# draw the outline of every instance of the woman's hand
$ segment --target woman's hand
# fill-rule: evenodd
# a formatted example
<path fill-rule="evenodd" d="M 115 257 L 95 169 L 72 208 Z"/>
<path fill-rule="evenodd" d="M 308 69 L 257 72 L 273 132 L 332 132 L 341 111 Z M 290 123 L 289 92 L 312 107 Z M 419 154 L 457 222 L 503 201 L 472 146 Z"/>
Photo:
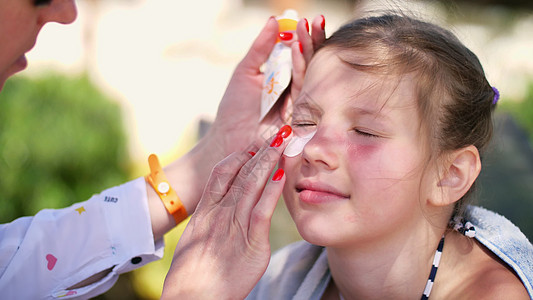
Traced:
<path fill-rule="evenodd" d="M 261 66 L 267 59 L 276 41 L 278 30 L 278 23 L 272 17 L 267 23 L 254 42 L 247 54 L 237 67 L 234 73 L 219 107 L 216 120 L 204 138 L 190 151 L 179 159 L 168 165 L 164 170 L 172 186 L 177 192 L 189 214 L 194 212 L 214 165 L 233 152 L 242 151 L 252 146 L 257 134 L 259 126 L 259 112 L 263 75 L 259 70 Z M 156 239 L 175 226 L 172 216 L 168 214 L 155 193 L 148 187 L 150 210 L 152 221 L 152 226 Z"/>
<path fill-rule="evenodd" d="M 287 97 L 283 97 L 262 122 L 259 122 L 261 99 L 261 95 L 263 87 L 264 75 L 260 70 L 261 66 L 266 62 L 276 42 L 278 35 L 278 24 L 275 18 L 270 18 L 252 45 L 248 53 L 236 68 L 219 106 L 216 119 L 205 137 L 197 144 L 193 150 L 165 170 L 173 187 L 177 190 L 189 213 L 194 212 L 206 181 L 214 165 L 232 152 L 249 150 L 258 147 L 275 129 L 286 123 L 289 119 L 283 116 L 288 112 L 283 109 L 288 102 Z M 323 16 L 317 16 L 312 23 L 312 35 L 308 32 L 305 19 L 300 20 L 297 26 L 298 42 L 293 43 L 292 47 L 294 68 L 291 92 L 293 100 L 298 95 L 302 85 L 306 66 L 314 51 L 325 40 L 325 35 L 322 25 L 324 21 Z M 299 43 L 302 43 L 303 55 L 299 49 Z M 165 233 L 168 227 L 161 231 Z"/>
<path fill-rule="evenodd" d="M 292 51 L 293 69 L 291 89 L 291 97 L 294 101 L 299 96 L 303 83 L 307 66 L 316 50 L 325 40 L 325 30 L 324 32 L 325 21 L 324 16 L 321 15 L 314 18 L 312 22 L 311 29 L 312 34 L 310 35 L 307 29 L 306 21 L 300 20 L 297 26 L 297 32 L 299 39 L 299 44 L 292 45 Z"/>
<path fill-rule="evenodd" d="M 275 106 L 273 111 L 259 124 L 261 95 L 265 78 L 260 69 L 269 57 L 278 37 L 278 22 L 272 17 L 268 21 L 245 57 L 237 67 L 234 73 L 218 109 L 217 116 L 211 130 L 208 134 L 222 152 L 222 158 L 235 151 L 241 151 L 262 143 L 264 139 L 273 134 L 273 130 L 280 127 L 286 120 L 282 115 L 283 102 L 287 100 L 285 96 L 279 100 L 280 104 Z M 324 24 L 324 16 L 316 16 L 313 21 L 311 27 L 312 34 L 309 33 L 307 19 L 302 19 L 298 22 L 297 29 L 298 41 L 291 44 L 293 61 L 293 75 L 291 91 L 291 98 L 296 99 L 302 87 L 306 66 L 309 62 L 316 48 L 320 46 L 325 39 Z M 303 54 L 299 49 L 302 44 Z"/>
<path fill-rule="evenodd" d="M 241 299 L 247 296 L 259 280 L 266 269 L 270 258 L 269 234 L 271 218 L 285 182 L 284 172 L 280 168 L 269 181 L 269 178 L 287 143 L 286 139 L 292 132 L 289 126 L 284 126 L 276 136 L 270 140 L 269 146 L 264 146 L 254 155 L 247 152 L 234 153 L 222 161 L 214 168 L 198 206 L 177 245 L 171 267 L 165 281 L 162 298 L 191 299 Z"/>
<path fill-rule="evenodd" d="M 218 161 L 235 151 L 242 151 L 251 147 L 258 142 L 257 138 L 260 125 L 259 120 L 261 99 L 261 95 L 263 87 L 264 75 L 260 70 L 261 66 L 266 62 L 276 42 L 278 34 L 278 24 L 275 18 L 271 17 L 254 42 L 247 54 L 238 65 L 235 70 L 219 106 L 216 118 L 209 131 L 206 137 L 221 156 Z"/>
<path fill-rule="evenodd" d="M 236 68 L 218 109 L 217 117 L 205 137 L 187 154 L 165 167 L 165 172 L 173 188 L 177 191 L 189 214 L 194 212 L 210 173 L 214 165 L 232 152 L 252 149 L 263 142 L 265 136 L 271 135 L 273 130 L 290 120 L 284 117 L 285 112 L 284 108 L 288 97 L 283 97 L 263 121 L 259 123 L 261 96 L 264 75 L 260 70 L 261 66 L 266 62 L 276 42 L 278 35 L 278 24 L 275 18 L 270 18 L 252 45 L 248 53 Z M 317 16 L 312 23 L 312 35 L 307 31 L 306 20 L 302 19 L 298 24 L 297 29 L 298 36 L 302 45 L 303 54 L 299 51 L 299 43 L 293 43 L 292 47 L 294 68 L 291 92 L 294 100 L 302 87 L 306 66 L 314 51 L 324 40 L 325 36 L 322 24 L 324 20 L 322 16 Z M 175 226 L 172 216 L 168 214 L 155 192 L 147 185 L 152 225 L 155 239 L 159 238 L 169 230 Z"/>
<path fill-rule="evenodd" d="M 307 20 L 299 20 L 297 27 L 297 33 L 299 41 L 292 45 L 292 54 L 293 68 L 290 95 L 289 101 L 295 101 L 300 96 L 304 81 L 306 69 L 314 53 L 317 49 L 325 40 L 325 33 L 324 29 L 325 25 L 325 21 L 324 16 L 320 15 L 313 19 L 311 27 L 311 34 L 307 31 L 308 25 Z M 292 113 L 292 107 L 291 102 L 289 102 L 283 111 L 285 123 L 289 123 L 290 117 Z"/>

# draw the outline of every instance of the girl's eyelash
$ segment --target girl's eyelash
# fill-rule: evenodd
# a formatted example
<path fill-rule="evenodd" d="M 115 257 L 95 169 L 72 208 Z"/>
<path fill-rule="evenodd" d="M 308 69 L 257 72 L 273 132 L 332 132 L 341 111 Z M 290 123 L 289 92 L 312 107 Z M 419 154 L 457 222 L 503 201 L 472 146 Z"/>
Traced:
<path fill-rule="evenodd" d="M 314 126 L 315 124 L 311 122 L 299 121 L 295 122 L 294 120 L 291 125 L 291 126 L 296 127 L 305 127 Z"/>
<path fill-rule="evenodd" d="M 41 6 L 48 5 L 54 0 L 34 0 L 34 5 L 37 6 Z"/>
<path fill-rule="evenodd" d="M 380 136 L 375 135 L 365 131 L 360 131 L 362 130 L 355 129 L 355 132 L 360 135 L 367 137 L 373 138 L 377 138 Z"/>

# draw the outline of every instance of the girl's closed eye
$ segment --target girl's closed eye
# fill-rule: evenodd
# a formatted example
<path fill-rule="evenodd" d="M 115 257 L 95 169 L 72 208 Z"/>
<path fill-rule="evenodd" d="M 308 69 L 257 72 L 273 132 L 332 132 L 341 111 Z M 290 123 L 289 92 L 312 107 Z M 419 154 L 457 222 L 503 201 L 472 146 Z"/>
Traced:
<path fill-rule="evenodd" d="M 382 136 L 380 136 L 370 132 L 371 131 L 367 130 L 358 129 L 357 128 L 353 130 L 359 135 L 366 137 L 373 138 L 378 138 Z"/>
<path fill-rule="evenodd" d="M 305 136 L 311 133 L 312 132 L 316 131 L 317 126 L 316 122 L 307 120 L 293 120 L 291 123 L 291 128 L 292 126 L 295 135 L 300 137 Z"/>
<path fill-rule="evenodd" d="M 315 126 L 317 125 L 313 122 L 309 121 L 293 121 L 291 124 L 292 127 L 298 127 L 302 128 L 303 127 L 308 127 Z"/>

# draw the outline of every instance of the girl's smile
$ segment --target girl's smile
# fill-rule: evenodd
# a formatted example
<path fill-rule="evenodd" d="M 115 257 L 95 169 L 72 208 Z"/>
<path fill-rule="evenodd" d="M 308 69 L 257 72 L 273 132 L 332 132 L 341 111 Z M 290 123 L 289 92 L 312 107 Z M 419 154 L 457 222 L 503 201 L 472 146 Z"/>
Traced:
<path fill-rule="evenodd" d="M 306 179 L 296 184 L 296 192 L 298 193 L 300 201 L 309 204 L 322 204 L 330 202 L 337 201 L 349 200 L 350 196 L 348 194 L 341 192 L 334 187 L 328 184 L 322 182 L 310 180 Z"/>

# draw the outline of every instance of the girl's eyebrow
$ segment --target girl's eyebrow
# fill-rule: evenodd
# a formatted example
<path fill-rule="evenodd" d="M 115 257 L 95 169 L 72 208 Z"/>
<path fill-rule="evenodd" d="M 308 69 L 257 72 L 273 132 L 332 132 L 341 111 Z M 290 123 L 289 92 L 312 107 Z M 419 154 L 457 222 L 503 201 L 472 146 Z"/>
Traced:
<path fill-rule="evenodd" d="M 304 92 L 302 92 L 302 93 L 295 102 L 293 110 L 293 114 L 310 114 L 314 116 L 318 115 L 318 116 L 322 114 L 323 110 L 320 107 L 312 98 L 308 93 Z"/>
<path fill-rule="evenodd" d="M 391 121 L 391 119 L 389 115 L 383 113 L 381 109 L 370 109 L 362 107 L 354 106 L 355 107 L 351 107 L 346 110 L 347 115 L 352 116 L 356 115 L 357 116 L 369 116 L 374 117 L 374 119 L 381 121 Z"/>

